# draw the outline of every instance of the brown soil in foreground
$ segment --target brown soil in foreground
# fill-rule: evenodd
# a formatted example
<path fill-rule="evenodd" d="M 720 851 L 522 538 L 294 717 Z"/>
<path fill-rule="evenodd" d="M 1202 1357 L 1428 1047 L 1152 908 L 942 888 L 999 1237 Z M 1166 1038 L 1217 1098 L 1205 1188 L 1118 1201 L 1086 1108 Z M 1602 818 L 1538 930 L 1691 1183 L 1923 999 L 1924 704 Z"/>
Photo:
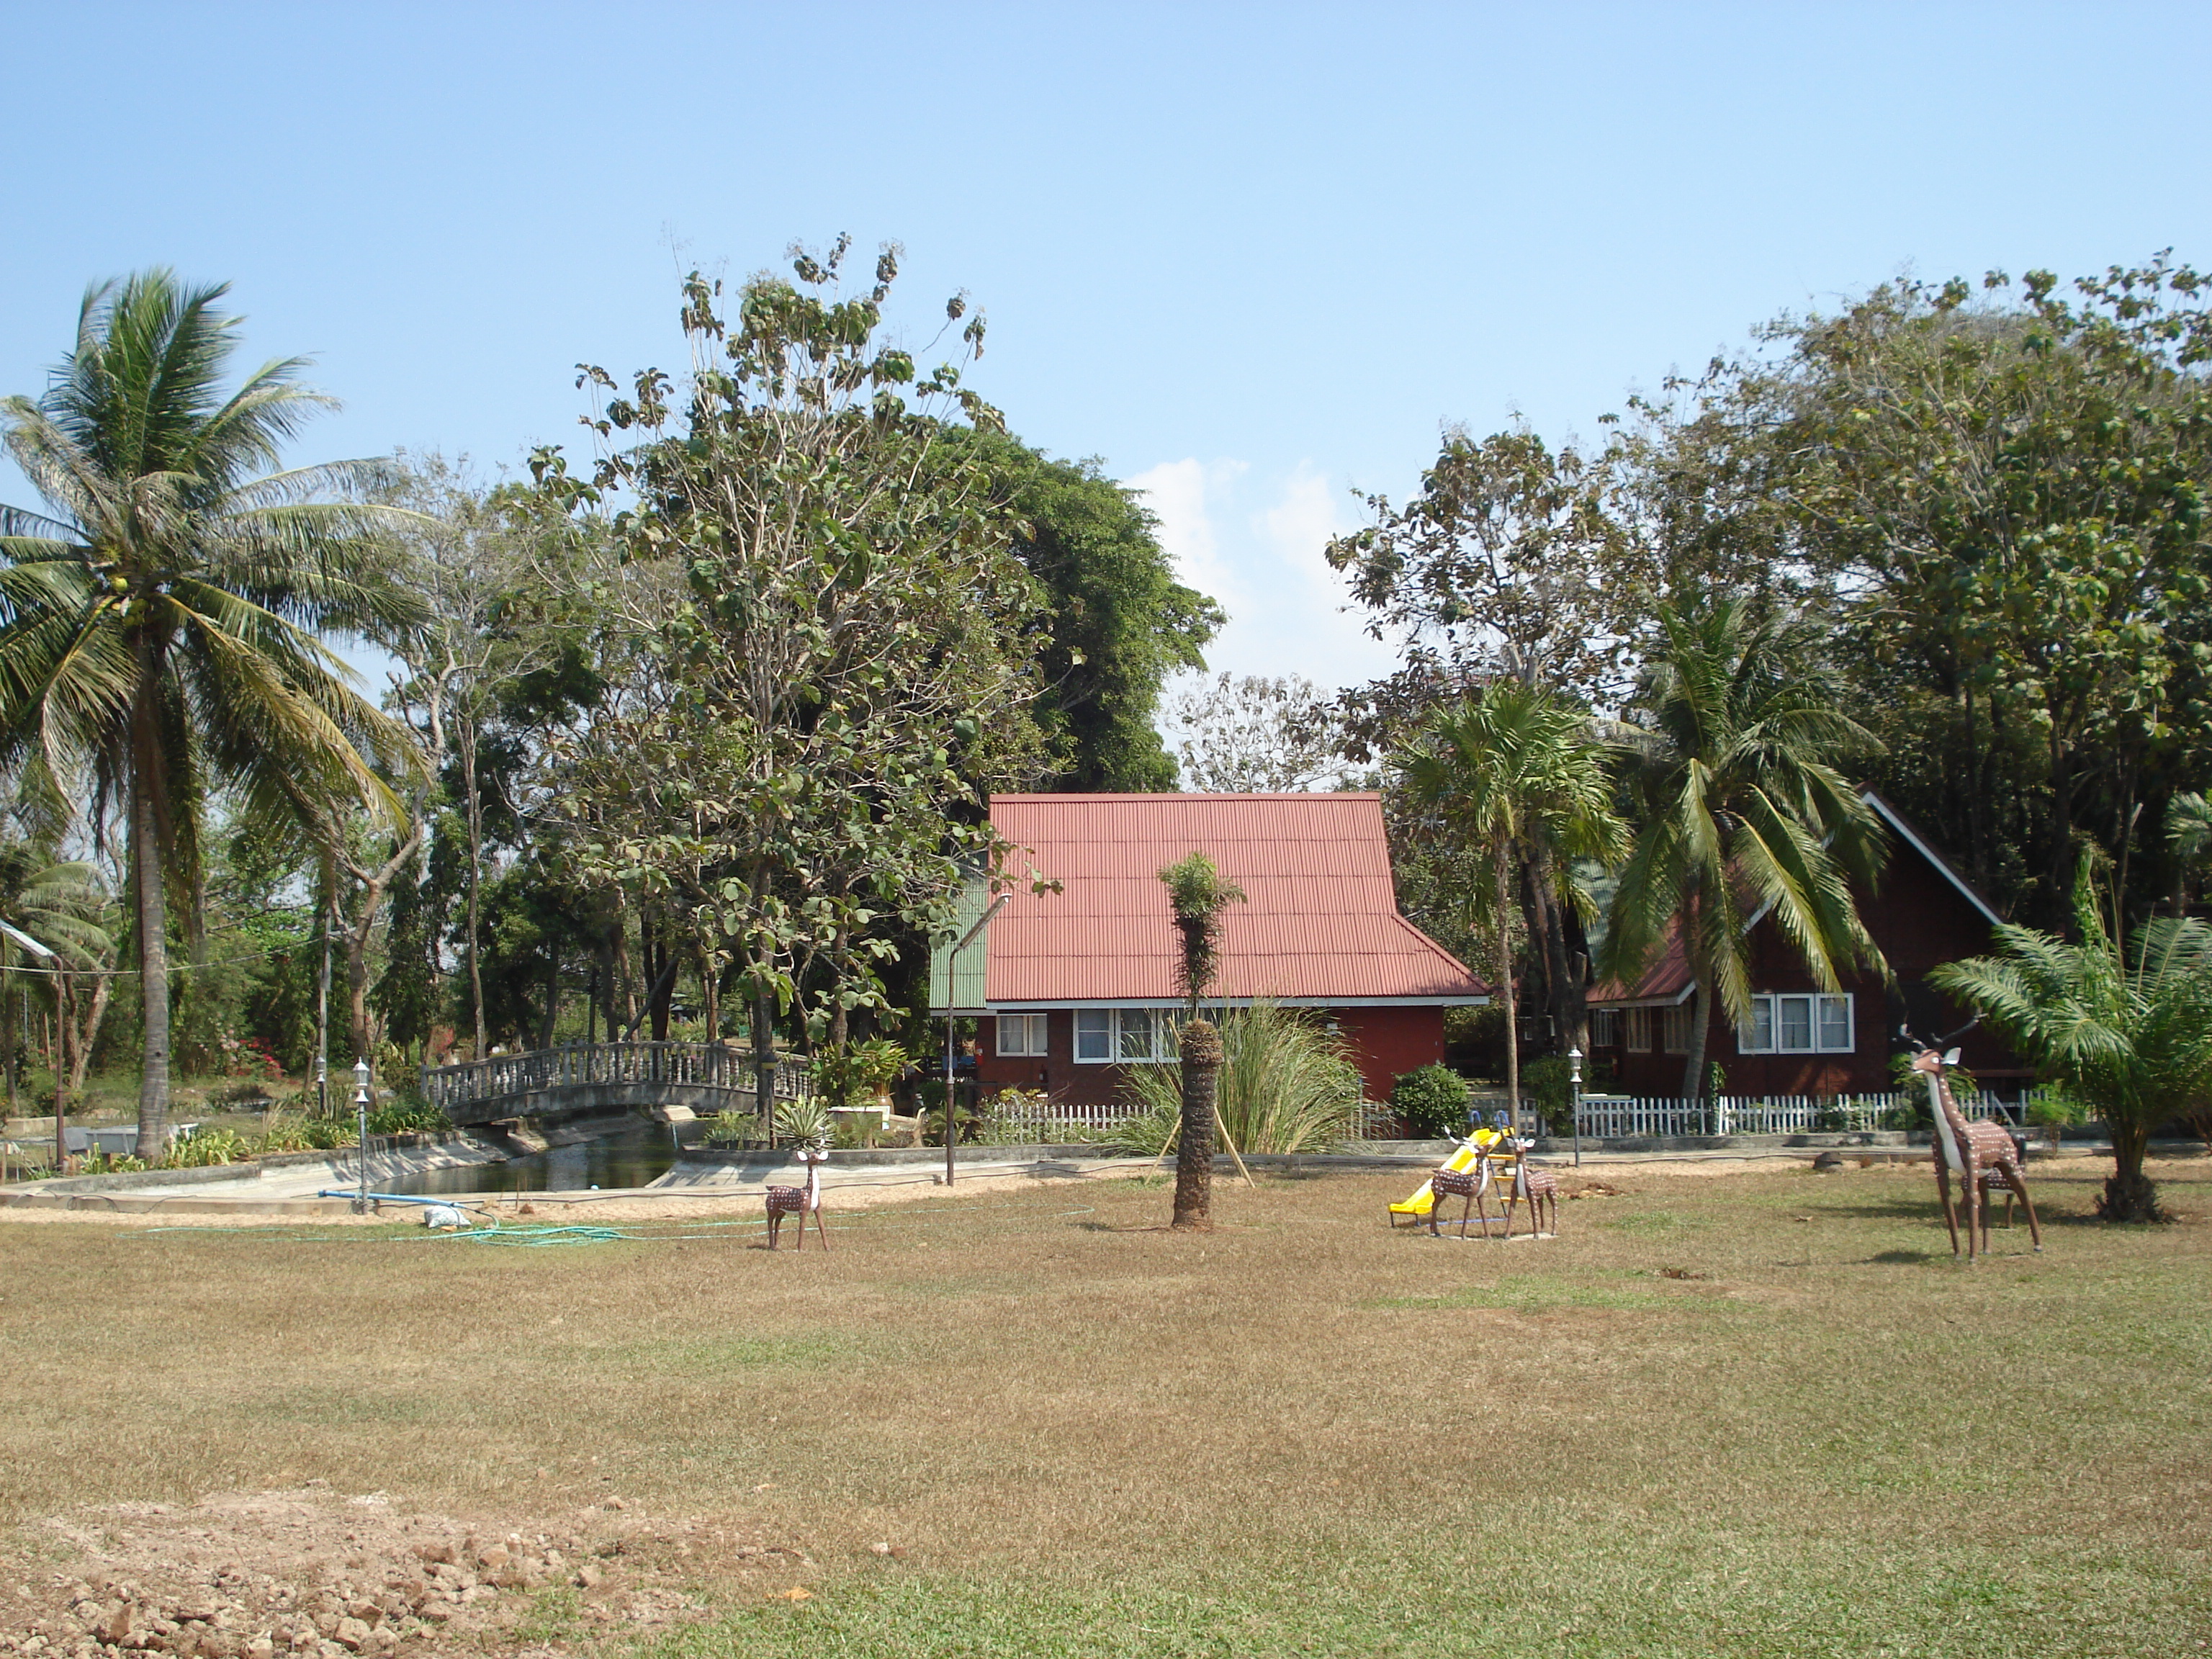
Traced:
<path fill-rule="evenodd" d="M 219 1659 L 505 1654 L 553 1656 L 567 1650 L 531 1640 L 532 1608 L 544 1591 L 567 1592 L 566 1624 L 638 1633 L 702 1613 L 704 1606 L 683 1587 L 705 1571 L 762 1593 L 803 1599 L 814 1564 L 797 1550 L 691 1518 L 667 1522 L 627 1513 L 619 1498 L 549 1528 L 542 1519 L 522 1531 L 402 1509 L 382 1493 L 344 1495 L 319 1480 L 297 1489 L 214 1495 L 189 1506 L 125 1503 L 48 1518 L 21 1530 L 0 1593 L 0 1653 L 70 1656 L 159 1654 Z M 40 1557 L 66 1557 L 66 1568 L 41 1567 Z"/>

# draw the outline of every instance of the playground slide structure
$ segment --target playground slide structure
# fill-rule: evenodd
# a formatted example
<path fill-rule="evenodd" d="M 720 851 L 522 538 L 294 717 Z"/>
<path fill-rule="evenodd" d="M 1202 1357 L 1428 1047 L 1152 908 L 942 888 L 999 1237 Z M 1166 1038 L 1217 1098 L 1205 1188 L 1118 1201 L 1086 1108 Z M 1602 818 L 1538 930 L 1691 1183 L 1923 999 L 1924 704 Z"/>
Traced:
<path fill-rule="evenodd" d="M 1492 1152 L 1509 1138 L 1504 1130 L 1478 1128 L 1470 1138 L 1460 1143 L 1449 1158 L 1440 1167 L 1448 1172 L 1461 1173 L 1473 1169 L 1479 1157 Z M 1425 1180 L 1407 1200 L 1389 1206 L 1390 1224 L 1395 1227 L 1400 1217 L 1407 1217 L 1415 1224 L 1428 1216 L 1435 1202 L 1431 1181 Z M 1509 1151 L 1492 1157 L 1498 1175 L 1509 1182 L 1517 1161 Z"/>

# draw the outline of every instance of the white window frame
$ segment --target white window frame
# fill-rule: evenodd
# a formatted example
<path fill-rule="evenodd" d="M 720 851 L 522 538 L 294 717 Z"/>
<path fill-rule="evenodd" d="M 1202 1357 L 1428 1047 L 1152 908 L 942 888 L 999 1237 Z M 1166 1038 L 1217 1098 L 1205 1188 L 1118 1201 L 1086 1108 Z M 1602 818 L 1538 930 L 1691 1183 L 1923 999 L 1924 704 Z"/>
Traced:
<path fill-rule="evenodd" d="M 1157 1021 L 1150 1009 L 1116 1009 L 1115 1054 L 1122 1063 L 1152 1062 L 1157 1059 L 1158 1042 Z"/>
<path fill-rule="evenodd" d="M 1856 1000 L 1851 994 L 1802 993 L 1758 994 L 1753 998 L 1753 1018 L 1752 1024 L 1738 1030 L 1738 1051 L 1742 1054 L 1809 1054 L 1856 1053 Z M 1801 1006 L 1806 1024 L 1807 1047 L 1790 1046 L 1785 1042 L 1790 1015 L 1796 1011 Z M 1839 1043 L 1823 1039 L 1837 1010 L 1841 1009 L 1844 1041 Z"/>
<path fill-rule="evenodd" d="M 1626 1052 L 1641 1054 L 1652 1052 L 1653 1033 L 1652 1011 L 1647 1007 L 1632 1007 L 1623 1011 L 1625 1028 L 1624 1043 Z"/>
<path fill-rule="evenodd" d="M 1617 1047 L 1620 1042 L 1619 1011 L 1609 1008 L 1601 1008 L 1589 1011 L 1589 1041 L 1593 1048 Z"/>
<path fill-rule="evenodd" d="M 1166 1008 L 1076 1009 L 1076 1062 L 1079 1064 L 1155 1064 L 1172 1061 L 1175 1057 L 1172 1031 L 1175 1011 Z M 1103 1039 L 1103 1054 L 1086 1054 L 1084 1050 L 1085 1036 Z M 1139 1042 L 1135 1030 L 1140 1018 L 1145 1036 Z"/>
<path fill-rule="evenodd" d="M 1048 1016 L 1043 1012 L 1002 1014 L 996 1017 L 996 1054 L 1007 1058 L 1047 1058 L 1048 1052 Z"/>
<path fill-rule="evenodd" d="M 1695 1006 L 1693 1002 L 1670 1006 L 1660 1011 L 1660 1045 L 1662 1052 L 1669 1054 L 1687 1055 L 1695 1033 Z"/>
<path fill-rule="evenodd" d="M 1080 1064 L 1113 1064 L 1116 1045 L 1115 1010 L 1088 1008 L 1075 1010 L 1074 1060 Z M 1086 1052 L 1086 1039 L 1096 1039 L 1102 1046 L 1102 1051 L 1095 1054 Z"/>

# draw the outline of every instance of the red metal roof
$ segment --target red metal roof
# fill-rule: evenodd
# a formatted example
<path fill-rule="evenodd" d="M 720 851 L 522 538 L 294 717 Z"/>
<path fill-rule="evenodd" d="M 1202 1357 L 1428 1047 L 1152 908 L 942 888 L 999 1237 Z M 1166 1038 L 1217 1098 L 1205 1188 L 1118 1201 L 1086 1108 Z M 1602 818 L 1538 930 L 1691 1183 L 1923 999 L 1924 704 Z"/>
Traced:
<path fill-rule="evenodd" d="M 1009 794 L 992 798 L 992 823 L 1018 849 L 1008 867 L 1059 880 L 1064 890 L 1033 896 L 1024 885 L 989 927 L 985 1000 L 994 1005 L 1171 1000 L 1178 943 L 1159 869 L 1202 850 L 1249 897 L 1224 913 L 1221 970 L 1213 994 L 1232 1000 L 1261 997 L 1306 1003 L 1479 1000 L 1487 989 L 1467 968 L 1398 915 L 1380 799 L 1374 793 L 1251 795 Z"/>

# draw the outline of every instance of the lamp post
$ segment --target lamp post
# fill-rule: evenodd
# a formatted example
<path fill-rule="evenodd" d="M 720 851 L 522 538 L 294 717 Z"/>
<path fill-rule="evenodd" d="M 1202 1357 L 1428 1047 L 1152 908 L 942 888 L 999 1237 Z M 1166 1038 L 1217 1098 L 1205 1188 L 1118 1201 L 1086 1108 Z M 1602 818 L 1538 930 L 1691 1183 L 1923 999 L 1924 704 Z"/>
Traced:
<path fill-rule="evenodd" d="M 359 1140 L 360 1188 L 356 1206 L 356 1212 L 365 1212 L 368 1207 L 368 1171 L 366 1158 L 367 1119 L 370 1101 L 369 1086 L 371 1070 L 366 1058 L 357 1058 L 353 1068 L 355 1084 L 354 1103 L 356 1109 Z"/>
<path fill-rule="evenodd" d="M 1569 1053 L 1571 1091 L 1571 1109 L 1573 1125 L 1574 1149 L 1574 1165 L 1578 1169 L 1580 1165 L 1580 1138 L 1579 1128 L 1583 1054 L 1578 1047 L 1571 1047 Z"/>

